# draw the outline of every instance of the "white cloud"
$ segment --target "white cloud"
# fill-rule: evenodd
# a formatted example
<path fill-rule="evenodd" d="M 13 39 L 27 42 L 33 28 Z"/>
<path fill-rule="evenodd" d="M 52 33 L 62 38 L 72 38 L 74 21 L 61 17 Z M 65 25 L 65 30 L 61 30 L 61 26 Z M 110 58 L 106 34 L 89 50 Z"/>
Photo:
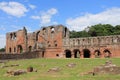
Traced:
<path fill-rule="evenodd" d="M 6 39 L 5 35 L 0 35 L 0 48 L 4 48 L 6 43 Z"/>
<path fill-rule="evenodd" d="M 0 9 L 7 13 L 7 14 L 18 17 L 21 17 L 25 15 L 25 12 L 29 12 L 28 11 L 24 5 L 20 3 L 16 2 L 1 2 L 0 5 Z"/>
<path fill-rule="evenodd" d="M 40 19 L 40 16 L 31 16 L 32 19 Z"/>
<path fill-rule="evenodd" d="M 70 18 L 66 20 L 66 24 L 69 28 L 70 27 L 71 30 L 77 30 L 77 31 L 85 29 L 88 25 L 89 26 L 101 23 L 102 24 L 107 24 L 116 25 L 120 24 L 120 17 L 119 19 L 120 15 L 120 8 L 111 8 L 109 9 L 108 9 L 102 12 L 97 14 L 93 14 L 87 13 L 83 16 L 81 16 L 74 18 Z"/>
<path fill-rule="evenodd" d="M 53 16 L 54 15 L 58 13 L 57 9 L 53 8 L 50 9 L 45 12 L 46 11 L 40 12 L 42 13 L 38 16 L 31 16 L 32 19 L 39 19 L 40 20 L 40 24 L 41 26 L 45 26 L 50 24 L 54 24 L 55 23 L 56 25 L 57 22 L 51 20 Z"/>
<path fill-rule="evenodd" d="M 29 6 L 31 9 L 35 9 L 37 7 L 34 5 L 30 4 Z"/>
<path fill-rule="evenodd" d="M 40 24 L 43 25 L 49 25 L 51 23 L 51 19 L 53 15 L 54 15 L 58 12 L 57 9 L 53 8 L 49 9 L 48 11 L 44 12 L 41 13 L 40 20 Z"/>

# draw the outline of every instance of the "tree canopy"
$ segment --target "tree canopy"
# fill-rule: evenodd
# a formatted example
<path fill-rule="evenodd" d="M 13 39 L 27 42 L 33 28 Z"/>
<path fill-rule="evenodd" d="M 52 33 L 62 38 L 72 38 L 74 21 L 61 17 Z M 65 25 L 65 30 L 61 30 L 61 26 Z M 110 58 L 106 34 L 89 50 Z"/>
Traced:
<path fill-rule="evenodd" d="M 96 24 L 98 25 L 94 25 L 87 28 L 87 31 L 86 29 L 82 31 L 70 31 L 70 38 L 74 38 L 85 37 L 89 37 L 102 36 L 116 35 L 120 35 L 120 25 L 113 26 L 109 24 Z"/>
<path fill-rule="evenodd" d="M 1 48 L 0 51 L 1 52 L 5 52 L 5 48 Z"/>

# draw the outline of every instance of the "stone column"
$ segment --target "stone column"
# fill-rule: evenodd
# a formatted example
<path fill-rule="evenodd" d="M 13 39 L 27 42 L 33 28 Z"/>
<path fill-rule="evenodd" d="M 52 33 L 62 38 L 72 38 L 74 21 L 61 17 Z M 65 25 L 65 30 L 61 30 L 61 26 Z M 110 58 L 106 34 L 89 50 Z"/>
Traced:
<path fill-rule="evenodd" d="M 81 59 L 84 58 L 84 54 L 82 50 L 80 56 Z"/>
<path fill-rule="evenodd" d="M 75 52 L 71 51 L 71 58 L 74 58 L 74 53 Z"/>
<path fill-rule="evenodd" d="M 64 59 L 65 57 L 66 59 L 65 55 L 66 57 L 65 53 L 62 54 Z"/>
<path fill-rule="evenodd" d="M 104 52 L 102 48 L 101 53 L 101 54 L 100 58 L 104 58 Z"/>
<path fill-rule="evenodd" d="M 95 58 L 94 50 L 91 50 L 91 54 L 90 58 Z"/>

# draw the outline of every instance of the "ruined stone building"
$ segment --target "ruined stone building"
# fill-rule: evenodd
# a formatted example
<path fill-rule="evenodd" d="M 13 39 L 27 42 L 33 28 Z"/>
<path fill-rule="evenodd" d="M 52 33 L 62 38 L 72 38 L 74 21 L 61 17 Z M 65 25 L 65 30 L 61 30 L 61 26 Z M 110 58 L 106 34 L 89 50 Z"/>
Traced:
<path fill-rule="evenodd" d="M 69 38 L 69 29 L 66 27 L 62 25 L 55 25 L 57 26 L 52 26 L 44 27 L 41 29 L 37 31 L 31 33 L 27 33 L 27 31 L 25 27 L 21 30 L 19 30 L 15 32 L 10 32 L 6 34 L 6 53 L 11 54 L 24 54 L 25 52 L 29 52 L 40 51 L 42 55 L 42 57 L 47 58 L 99 58 L 116 57 L 120 57 L 120 35 L 106 36 L 91 37 L 81 38 Z"/>

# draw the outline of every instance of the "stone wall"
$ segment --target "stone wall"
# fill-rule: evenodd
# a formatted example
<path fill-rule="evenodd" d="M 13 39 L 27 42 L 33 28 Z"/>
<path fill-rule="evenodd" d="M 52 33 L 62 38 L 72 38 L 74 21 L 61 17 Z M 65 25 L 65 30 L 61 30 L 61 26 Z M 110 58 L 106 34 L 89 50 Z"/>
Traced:
<path fill-rule="evenodd" d="M 1 58 L 5 56 L 6 59 L 10 57 L 10 56 L 13 58 L 19 57 L 28 58 L 34 56 L 32 57 L 36 57 L 37 53 L 31 53 L 34 51 L 41 51 L 41 54 L 42 57 L 49 58 L 85 58 L 96 58 L 113 57 L 120 57 L 120 53 L 119 55 L 120 49 L 120 35 L 102 36 L 93 37 L 75 38 L 70 38 L 69 31 L 70 30 L 66 27 L 62 25 L 55 25 L 57 26 L 52 26 L 42 27 L 41 29 L 31 33 L 27 33 L 27 31 L 24 27 L 22 30 L 17 30 L 19 31 L 7 33 L 6 38 L 6 53 L 10 53 L 7 55 L 8 54 L 1 55 Z M 29 51 L 30 53 L 21 54 L 21 53 L 26 52 L 28 52 Z M 44 49 L 44 52 L 42 52 L 43 51 Z M 14 53 L 14 57 L 13 55 Z"/>
<path fill-rule="evenodd" d="M 71 38 L 63 39 L 64 42 L 63 45 L 66 46 L 72 47 L 77 46 L 92 46 L 90 47 L 94 46 L 98 46 L 111 45 L 115 45 L 113 44 L 119 45 L 120 43 L 120 35 L 114 35 L 112 36 L 104 36 L 92 37 L 78 38 Z"/>
<path fill-rule="evenodd" d="M 25 59 L 38 58 L 42 58 L 42 52 L 38 51 L 33 51 L 35 52 L 27 52 L 20 54 L 10 54 L 12 53 L 8 54 L 9 53 L 5 54 L 0 54 L 0 60 L 9 59 Z"/>
<path fill-rule="evenodd" d="M 81 56 L 78 57 L 83 58 L 85 58 L 85 55 L 87 55 L 87 58 L 91 58 L 100 57 L 100 58 L 107 57 L 120 57 L 120 53 L 119 55 L 120 49 L 120 35 L 113 35 L 111 36 L 102 36 L 94 37 L 78 38 L 71 38 L 63 39 L 63 47 L 64 55 L 66 56 L 68 52 L 70 54 L 68 55 L 72 55 L 68 57 L 72 57 L 77 58 L 75 57 L 77 53 Z"/>
<path fill-rule="evenodd" d="M 19 30 L 14 32 L 10 32 L 6 34 L 6 53 L 18 53 L 27 52 L 27 40 L 26 42 L 27 36 L 27 29 L 26 31 L 25 27 L 21 30 Z"/>

